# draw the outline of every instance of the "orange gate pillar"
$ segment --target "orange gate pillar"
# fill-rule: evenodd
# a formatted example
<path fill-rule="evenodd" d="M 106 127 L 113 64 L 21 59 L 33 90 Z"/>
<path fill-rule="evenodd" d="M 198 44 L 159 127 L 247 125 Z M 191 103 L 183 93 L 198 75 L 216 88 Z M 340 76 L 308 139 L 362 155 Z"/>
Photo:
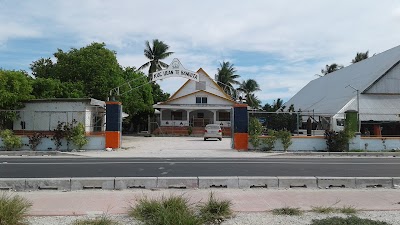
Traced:
<path fill-rule="evenodd" d="M 106 102 L 106 130 L 105 134 L 106 136 L 105 147 L 107 148 L 111 148 L 115 149 L 121 147 L 121 143 L 122 121 L 122 106 L 120 102 Z"/>
<path fill-rule="evenodd" d="M 234 114 L 233 129 L 234 149 L 247 151 L 248 149 L 248 119 L 247 104 L 235 104 L 234 107 Z"/>

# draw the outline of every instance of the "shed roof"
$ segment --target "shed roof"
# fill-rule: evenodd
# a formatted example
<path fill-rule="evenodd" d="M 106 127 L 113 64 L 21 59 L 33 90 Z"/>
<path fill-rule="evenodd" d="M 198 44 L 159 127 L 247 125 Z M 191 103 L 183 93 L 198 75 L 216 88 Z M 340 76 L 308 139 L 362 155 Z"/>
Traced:
<path fill-rule="evenodd" d="M 91 105 L 105 107 L 106 103 L 103 101 L 97 99 L 91 98 L 50 98 L 46 99 L 34 99 L 26 101 L 24 102 L 26 103 L 45 102 L 85 102 L 90 104 Z"/>
<path fill-rule="evenodd" d="M 350 100 L 354 99 L 356 95 L 356 91 L 350 87 L 345 87 L 350 85 L 362 93 L 399 63 L 400 59 L 400 46 L 398 46 L 364 60 L 341 69 L 311 81 L 287 102 L 283 105 L 289 106 L 293 104 L 296 110 L 300 109 L 303 111 L 312 111 L 323 114 L 332 115 L 336 114 L 348 104 Z M 384 99 L 392 104 L 392 101 L 396 101 L 394 96 L 393 98 L 384 95 L 380 95 L 375 98 L 373 97 L 364 97 L 368 94 L 360 94 L 366 101 L 360 101 L 360 112 L 365 107 L 364 104 L 376 104 Z M 357 109 L 353 106 L 347 109 Z M 377 109 L 375 105 L 372 109 Z"/>

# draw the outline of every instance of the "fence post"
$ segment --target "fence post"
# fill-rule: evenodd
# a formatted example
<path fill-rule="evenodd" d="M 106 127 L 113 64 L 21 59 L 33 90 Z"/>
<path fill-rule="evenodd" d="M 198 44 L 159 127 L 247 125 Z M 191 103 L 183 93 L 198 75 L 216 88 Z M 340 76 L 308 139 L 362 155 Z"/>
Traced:
<path fill-rule="evenodd" d="M 248 104 L 235 104 L 234 107 L 234 125 L 233 123 L 234 130 L 233 128 L 234 134 L 233 132 L 234 138 L 234 149 L 239 150 L 243 150 L 247 151 L 248 149 L 248 119 L 249 121 L 247 109 Z"/>
<path fill-rule="evenodd" d="M 106 102 L 106 144 L 105 148 L 120 148 L 121 146 L 121 142 L 122 120 L 122 107 L 121 102 Z"/>

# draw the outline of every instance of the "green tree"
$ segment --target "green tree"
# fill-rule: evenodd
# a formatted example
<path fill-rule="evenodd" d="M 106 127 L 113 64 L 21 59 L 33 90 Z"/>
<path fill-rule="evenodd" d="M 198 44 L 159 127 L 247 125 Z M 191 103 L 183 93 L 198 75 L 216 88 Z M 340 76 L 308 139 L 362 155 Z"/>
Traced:
<path fill-rule="evenodd" d="M 237 90 L 242 91 L 245 95 L 246 101 L 249 106 L 253 108 L 259 108 L 259 106 L 261 102 L 255 95 L 254 92 L 262 90 L 259 88 L 259 84 L 253 79 L 249 79 L 242 82 Z"/>
<path fill-rule="evenodd" d="M 353 63 L 353 64 L 361 61 L 368 58 L 369 56 L 369 51 L 365 51 L 367 52 L 357 52 L 357 53 L 354 59 L 353 59 L 351 63 Z"/>
<path fill-rule="evenodd" d="M 136 127 L 141 126 L 147 127 L 147 123 L 148 115 L 153 115 L 154 111 L 152 107 L 154 103 L 154 95 L 152 92 L 153 85 L 149 83 L 145 74 L 137 70 L 133 67 L 126 67 L 123 72 L 123 79 L 125 80 L 125 84 L 129 81 L 129 85 L 122 85 L 120 88 L 121 95 L 119 99 L 123 104 L 124 112 L 130 115 L 124 120 L 124 129 L 132 131 L 136 129 Z"/>
<path fill-rule="evenodd" d="M 149 61 L 144 64 L 137 69 L 141 70 L 148 67 L 149 67 L 148 75 L 150 80 L 151 73 L 153 73 L 164 68 L 168 67 L 168 64 L 165 63 L 160 60 L 162 60 L 170 56 L 174 52 L 168 52 L 169 48 L 169 46 L 162 41 L 160 41 L 157 39 L 153 39 L 152 43 L 152 47 L 149 41 L 146 41 L 145 45 L 144 54 Z"/>
<path fill-rule="evenodd" d="M 94 43 L 79 49 L 71 48 L 67 53 L 60 49 L 53 56 L 58 60 L 52 63 L 51 59 L 39 59 L 31 64 L 31 68 L 34 75 L 39 78 L 51 78 L 60 80 L 62 82 L 81 82 L 84 87 L 85 96 L 103 100 L 107 99 L 109 91 L 123 82 L 122 75 L 122 69 L 118 63 L 115 52 L 106 48 L 104 43 Z"/>
<path fill-rule="evenodd" d="M 220 68 L 217 69 L 216 80 L 218 84 L 226 93 L 234 98 L 236 98 L 237 97 L 233 85 L 236 85 L 241 84 L 236 80 L 241 76 L 236 74 L 237 71 L 234 67 L 234 65 L 227 61 L 228 62 L 222 61 L 224 62 L 220 63 Z"/>
<path fill-rule="evenodd" d="M 267 111 L 268 112 L 275 112 L 280 109 L 282 108 L 283 104 L 283 100 L 279 98 L 276 99 L 278 100 L 274 100 L 272 104 L 267 103 L 263 106 L 263 110 Z"/>
<path fill-rule="evenodd" d="M 30 68 L 32 71 L 32 75 L 36 77 L 47 78 L 54 76 L 54 65 L 51 59 L 49 58 L 42 58 L 38 60 L 33 62 L 34 63 L 30 64 Z"/>
<path fill-rule="evenodd" d="M 84 92 L 84 86 L 82 82 L 62 82 L 58 79 L 46 78 L 42 78 L 38 77 L 40 78 L 33 79 L 32 84 L 33 90 L 33 94 L 37 99 L 56 98 L 81 98 L 86 96 Z"/>
<path fill-rule="evenodd" d="M 22 102 L 33 98 L 31 94 L 32 88 L 30 81 L 32 78 L 29 77 L 25 71 L 6 70 L 0 69 L 0 109 L 6 110 L 10 110 L 19 109 L 23 106 Z"/>
<path fill-rule="evenodd" d="M 327 75 L 328 74 L 336 71 L 343 68 L 344 67 L 343 65 L 339 65 L 339 64 L 334 63 L 330 65 L 326 65 L 325 68 L 326 69 L 321 69 L 321 73 L 324 75 Z"/>

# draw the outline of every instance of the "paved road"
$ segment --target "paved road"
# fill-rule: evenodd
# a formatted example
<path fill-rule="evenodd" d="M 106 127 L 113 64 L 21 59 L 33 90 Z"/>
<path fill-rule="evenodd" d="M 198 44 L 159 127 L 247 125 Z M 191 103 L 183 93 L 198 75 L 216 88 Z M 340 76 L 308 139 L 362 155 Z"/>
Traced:
<path fill-rule="evenodd" d="M 188 176 L 322 176 L 351 177 L 355 176 L 382 177 L 400 177 L 400 158 L 295 158 L 241 159 L 220 159 L 216 158 L 204 159 L 183 158 L 179 159 L 130 158 L 114 158 L 110 159 L 104 158 L 0 158 L 0 178 L 37 178 L 66 177 L 120 177 L 167 176 L 171 177 Z"/>

